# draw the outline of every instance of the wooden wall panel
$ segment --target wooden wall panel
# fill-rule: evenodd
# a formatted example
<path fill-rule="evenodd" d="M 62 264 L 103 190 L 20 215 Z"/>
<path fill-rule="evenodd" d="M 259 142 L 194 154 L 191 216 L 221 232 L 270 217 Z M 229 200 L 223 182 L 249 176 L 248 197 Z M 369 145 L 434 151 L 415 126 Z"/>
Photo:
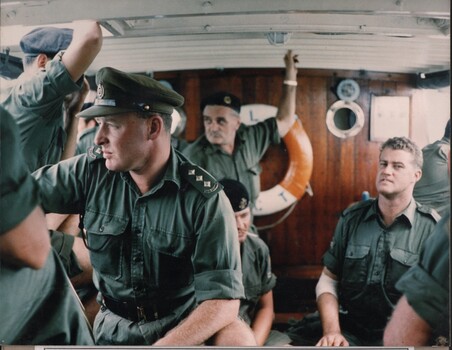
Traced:
<path fill-rule="evenodd" d="M 321 258 L 328 246 L 341 211 L 354 201 L 360 200 L 363 191 L 368 191 L 371 196 L 375 196 L 375 177 L 378 165 L 379 143 L 370 141 L 370 106 L 372 94 L 412 96 L 412 76 L 346 71 L 341 72 L 322 70 L 299 70 L 296 113 L 302 122 L 312 144 L 314 159 L 313 173 L 310 182 L 314 194 L 312 198 L 306 194 L 296 205 L 286 219 L 272 228 L 261 230 L 260 234 L 270 247 L 273 264 L 276 270 L 294 269 L 295 275 L 308 267 L 313 267 L 321 264 Z M 188 141 L 192 141 L 203 132 L 202 122 L 199 107 L 201 98 L 211 93 L 222 90 L 230 91 L 241 98 L 243 104 L 258 103 L 277 105 L 281 94 L 284 72 L 280 69 L 253 69 L 245 70 L 174 72 L 156 74 L 157 79 L 166 79 L 172 83 L 175 89 L 186 97 L 185 108 L 187 115 L 187 124 L 184 136 Z M 342 78 L 353 78 L 360 84 L 361 92 L 356 102 L 362 107 L 366 121 L 361 132 L 353 138 L 339 139 L 328 131 L 325 121 L 326 113 L 330 105 L 338 100 L 333 89 Z M 282 144 L 270 148 L 262 161 L 263 173 L 261 177 L 262 189 L 267 189 L 278 183 L 284 175 L 288 162 L 286 147 Z M 255 218 L 255 224 L 260 227 L 274 224 L 289 212 L 287 210 L 268 216 Z"/>

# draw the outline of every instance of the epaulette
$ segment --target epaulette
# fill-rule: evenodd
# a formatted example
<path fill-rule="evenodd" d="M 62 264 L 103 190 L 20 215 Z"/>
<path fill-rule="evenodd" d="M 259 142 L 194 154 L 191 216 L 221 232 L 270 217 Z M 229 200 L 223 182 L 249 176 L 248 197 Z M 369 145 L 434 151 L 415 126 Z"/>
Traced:
<path fill-rule="evenodd" d="M 196 165 L 186 162 L 188 163 L 182 163 L 180 167 L 181 175 L 186 180 L 195 188 L 205 196 L 203 197 L 209 198 L 220 191 L 221 191 L 222 187 L 214 177 L 202 168 Z"/>
<path fill-rule="evenodd" d="M 373 199 L 366 199 L 368 200 L 359 201 L 354 203 L 343 211 L 341 215 L 344 216 L 354 211 L 359 210 L 363 208 L 371 206 L 375 200 Z"/>
<path fill-rule="evenodd" d="M 423 205 L 418 202 L 417 201 L 418 207 L 417 205 L 417 210 L 422 213 L 425 214 L 430 215 L 437 223 L 441 218 L 441 217 L 436 210 L 432 209 L 432 208 L 425 205 Z"/>
<path fill-rule="evenodd" d="M 86 154 L 87 152 L 87 158 L 91 161 L 93 161 L 97 159 L 103 159 L 103 155 L 102 153 L 101 146 L 95 145 L 88 148 Z"/>

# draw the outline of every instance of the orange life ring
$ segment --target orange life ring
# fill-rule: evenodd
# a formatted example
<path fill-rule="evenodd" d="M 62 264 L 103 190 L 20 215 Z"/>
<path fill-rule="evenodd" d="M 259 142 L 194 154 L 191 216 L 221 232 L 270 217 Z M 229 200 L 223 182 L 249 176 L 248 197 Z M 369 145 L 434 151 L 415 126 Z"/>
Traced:
<path fill-rule="evenodd" d="M 254 216 L 262 216 L 272 214 L 282 210 L 288 207 L 300 199 L 309 188 L 310 190 L 309 181 L 312 173 L 313 165 L 313 157 L 312 146 L 308 136 L 300 121 L 297 117 L 292 126 L 288 132 L 283 138 L 285 144 L 289 155 L 289 165 L 286 174 L 280 183 L 273 187 L 265 191 L 261 191 L 257 199 L 255 208 L 253 210 Z M 242 106 L 241 115 L 242 122 L 249 125 L 258 122 L 275 115 L 277 110 L 275 106 L 261 105 L 248 105 Z"/>

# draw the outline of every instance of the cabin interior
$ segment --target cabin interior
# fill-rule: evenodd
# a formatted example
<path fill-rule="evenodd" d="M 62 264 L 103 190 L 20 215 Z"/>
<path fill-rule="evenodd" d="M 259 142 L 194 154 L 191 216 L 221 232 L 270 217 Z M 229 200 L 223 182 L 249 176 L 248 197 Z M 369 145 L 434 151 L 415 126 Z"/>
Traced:
<path fill-rule="evenodd" d="M 353 202 L 361 200 L 364 191 L 375 197 L 375 181 L 380 143 L 390 136 L 409 136 L 421 147 L 442 137 L 446 123 L 450 116 L 450 1 L 393 0 L 367 1 L 235 1 L 231 0 L 143 1 L 89 1 L 83 0 L 23 1 L 1 0 L 1 68 L 3 83 L 20 73 L 21 52 L 18 44 L 19 38 L 34 26 L 43 25 L 70 26 L 82 19 L 97 18 L 105 29 L 104 47 L 87 74 L 91 79 L 99 68 L 107 65 L 130 72 L 142 73 L 167 82 L 185 98 L 176 136 L 190 142 L 203 133 L 203 125 L 200 116 L 200 101 L 205 95 L 218 91 L 228 91 L 240 97 L 243 105 L 256 104 L 278 106 L 284 74 L 283 55 L 289 48 L 299 55 L 296 115 L 302 123 L 312 149 L 312 165 L 308 187 L 294 204 L 266 215 L 256 215 L 254 221 L 260 235 L 270 248 L 273 269 L 278 279 L 275 296 L 276 323 L 285 323 L 292 318 L 299 318 L 315 309 L 315 285 L 321 271 L 321 259 L 328 246 L 341 211 Z M 264 191 L 280 183 L 293 160 L 284 143 L 270 148 L 262 162 L 261 186 Z M 337 89 L 342 81 L 352 82 L 351 91 Z"/>

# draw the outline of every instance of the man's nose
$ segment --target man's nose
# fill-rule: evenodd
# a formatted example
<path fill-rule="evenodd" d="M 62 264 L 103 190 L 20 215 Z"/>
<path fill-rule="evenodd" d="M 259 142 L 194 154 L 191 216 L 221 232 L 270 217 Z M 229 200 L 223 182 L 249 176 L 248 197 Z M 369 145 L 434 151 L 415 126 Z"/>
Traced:
<path fill-rule="evenodd" d="M 103 134 L 103 131 L 101 126 L 100 125 L 95 135 L 94 139 L 94 143 L 97 145 L 101 145 L 105 143 L 105 138 Z"/>

